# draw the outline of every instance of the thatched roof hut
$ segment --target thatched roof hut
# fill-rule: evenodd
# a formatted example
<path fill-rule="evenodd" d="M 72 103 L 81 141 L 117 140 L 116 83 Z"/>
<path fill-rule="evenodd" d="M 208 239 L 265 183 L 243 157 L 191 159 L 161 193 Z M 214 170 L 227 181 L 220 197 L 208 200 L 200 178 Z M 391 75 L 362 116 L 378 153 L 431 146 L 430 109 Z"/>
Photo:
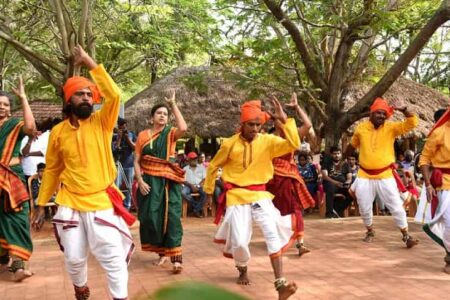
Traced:
<path fill-rule="evenodd" d="M 45 100 L 36 99 L 29 102 L 30 107 L 32 112 L 35 119 L 38 124 L 45 121 L 49 119 L 59 118 L 63 119 L 62 108 L 62 103 L 55 103 Z M 22 118 L 23 116 L 22 107 L 17 106 L 12 112 L 12 116 L 15 117 Z"/>
<path fill-rule="evenodd" d="M 447 108 L 449 105 L 449 101 L 448 97 L 433 89 L 421 84 L 405 78 L 399 78 L 383 96 L 386 99 L 397 99 L 405 101 L 413 111 L 417 113 L 419 117 L 419 125 L 407 136 L 424 137 L 426 136 L 434 123 L 433 116 L 435 111 L 441 108 Z M 359 84 L 350 87 L 345 97 L 345 110 L 352 106 L 357 100 L 362 98 L 367 91 L 372 87 L 368 84 Z M 403 119 L 403 115 L 399 112 L 395 112 L 392 120 L 399 120 Z M 360 120 L 355 124 L 347 131 L 352 132 L 356 124 L 360 122 Z"/>
<path fill-rule="evenodd" d="M 239 87 L 237 80 L 232 78 L 219 70 L 214 70 L 207 67 L 197 67 L 193 68 L 181 68 L 161 79 L 132 98 L 125 105 L 125 116 L 129 121 L 129 127 L 134 130 L 139 131 L 147 127 L 151 108 L 155 103 L 163 101 L 168 89 L 173 88 L 177 89 L 177 102 L 187 122 L 189 136 L 197 135 L 204 138 L 230 136 L 235 132 L 239 116 L 239 105 L 249 97 L 250 92 Z M 402 99 L 411 105 L 420 117 L 419 127 L 412 134 L 418 137 L 426 136 L 433 123 L 433 115 L 435 110 L 448 107 L 448 100 L 446 96 L 426 86 L 404 78 L 399 78 L 388 91 L 384 97 L 388 99 Z M 345 97 L 346 101 L 344 109 L 348 109 L 370 89 L 370 84 L 363 83 L 351 86 L 348 90 Z M 394 119 L 401 118 L 401 114 L 396 112 Z"/>
<path fill-rule="evenodd" d="M 219 71 L 211 69 L 207 67 L 196 67 L 192 68 L 179 68 L 172 73 L 156 82 L 125 103 L 125 116 L 128 121 L 128 126 L 134 130 L 139 131 L 147 127 L 151 109 L 157 102 L 163 102 L 164 97 L 167 96 L 167 90 L 172 88 L 176 89 L 176 96 L 178 105 L 188 125 L 188 136 L 192 136 L 196 135 L 204 138 L 228 136 L 232 135 L 236 130 L 235 126 L 239 119 L 239 106 L 246 98 L 248 91 L 238 88 L 236 81 L 227 78 Z"/>

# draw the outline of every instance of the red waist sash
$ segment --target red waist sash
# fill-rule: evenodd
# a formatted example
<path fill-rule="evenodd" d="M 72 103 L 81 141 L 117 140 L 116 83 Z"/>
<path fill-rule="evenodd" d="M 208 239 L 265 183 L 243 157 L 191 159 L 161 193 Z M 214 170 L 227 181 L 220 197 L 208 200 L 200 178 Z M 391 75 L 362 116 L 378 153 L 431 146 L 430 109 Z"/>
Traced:
<path fill-rule="evenodd" d="M 228 191 L 235 188 L 241 188 L 253 191 L 266 191 L 266 185 L 264 184 L 255 185 L 243 186 L 245 187 L 240 186 L 230 183 L 225 182 L 224 185 L 224 189 L 222 193 L 220 195 L 217 200 L 217 209 L 216 216 L 214 222 L 216 225 L 220 223 L 221 218 L 225 211 L 226 205 L 226 195 L 227 191 Z"/>
<path fill-rule="evenodd" d="M 121 196 L 119 192 L 114 188 L 110 185 L 106 190 L 107 193 L 111 201 L 115 213 L 123 218 L 129 227 L 130 226 L 136 221 L 136 217 L 129 212 L 123 205 L 123 201 Z"/>
<path fill-rule="evenodd" d="M 450 168 L 434 168 L 431 174 L 430 178 L 430 182 L 434 189 L 442 187 L 443 183 L 443 174 L 445 174 L 449 175 L 450 173 Z M 437 196 L 438 195 L 434 195 L 431 201 L 431 214 L 433 218 L 434 216 L 439 203 Z"/>
<path fill-rule="evenodd" d="M 396 182 L 398 190 L 403 193 L 407 191 L 407 190 L 400 176 L 396 171 L 397 167 L 395 163 L 393 163 L 389 165 L 380 169 L 367 169 L 363 167 L 360 164 L 360 168 L 365 172 L 370 175 L 378 175 L 385 171 L 389 169 L 392 169 L 393 176 Z"/>

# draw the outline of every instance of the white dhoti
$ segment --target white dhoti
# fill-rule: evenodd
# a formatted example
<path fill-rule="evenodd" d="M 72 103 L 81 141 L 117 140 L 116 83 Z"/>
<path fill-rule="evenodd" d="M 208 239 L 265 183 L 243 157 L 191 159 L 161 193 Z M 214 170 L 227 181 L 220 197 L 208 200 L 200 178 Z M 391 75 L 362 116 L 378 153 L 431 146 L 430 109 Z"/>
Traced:
<path fill-rule="evenodd" d="M 234 258 L 236 266 L 246 266 L 251 257 L 249 249 L 249 245 L 252 234 L 252 221 L 256 222 L 262 231 L 265 239 L 268 253 L 271 258 L 275 258 L 291 246 L 295 241 L 295 234 L 290 215 L 282 217 L 278 209 L 275 208 L 271 199 L 266 199 L 250 204 L 228 206 L 224 217 L 215 237 L 215 242 L 225 244 L 223 253 L 225 257 Z"/>
<path fill-rule="evenodd" d="M 432 219 L 431 214 L 431 204 L 427 201 L 426 190 L 425 184 L 423 184 L 419 198 L 419 202 L 414 221 L 421 224 L 429 223 Z"/>
<path fill-rule="evenodd" d="M 128 282 L 128 263 L 134 250 L 134 246 L 131 235 L 127 226 L 121 217 L 114 214 L 113 209 L 104 210 L 92 212 L 80 212 L 67 207 L 59 206 L 58 210 L 53 219 L 56 237 L 61 249 L 64 253 L 66 268 L 74 285 L 81 288 L 87 284 L 87 270 L 88 248 L 96 258 L 106 273 L 110 292 L 113 298 L 121 299 L 128 297 L 128 292 L 127 288 Z"/>
<path fill-rule="evenodd" d="M 406 213 L 403 204 L 396 182 L 394 178 L 380 179 L 367 179 L 358 177 L 352 185 L 350 189 L 356 196 L 359 208 L 360 214 L 363 220 L 364 224 L 368 227 L 372 225 L 373 215 L 373 204 L 376 194 L 389 210 L 394 219 L 395 222 L 400 229 L 407 228 L 408 224 L 407 223 Z"/>
<path fill-rule="evenodd" d="M 432 220 L 428 223 L 423 226 L 424 231 L 436 242 L 443 247 L 448 252 L 450 252 L 450 190 L 445 190 L 437 192 L 439 203 L 434 216 Z"/>

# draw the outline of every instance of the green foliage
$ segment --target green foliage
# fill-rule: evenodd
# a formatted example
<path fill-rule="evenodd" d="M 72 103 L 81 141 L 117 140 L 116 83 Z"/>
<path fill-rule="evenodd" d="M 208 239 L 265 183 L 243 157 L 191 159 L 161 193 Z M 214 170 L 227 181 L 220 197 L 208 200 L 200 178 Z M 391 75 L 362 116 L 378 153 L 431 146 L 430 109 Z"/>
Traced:
<path fill-rule="evenodd" d="M 211 3 L 207 0 L 188 1 L 184 0 L 160 0 L 156 1 L 138 0 L 123 1 L 91 0 L 92 28 L 94 39 L 85 43 L 95 43 L 96 61 L 102 62 L 124 92 L 124 98 L 127 99 L 147 86 L 153 81 L 175 68 L 181 66 L 205 64 L 208 60 L 207 53 L 213 50 L 218 34 L 215 20 L 211 16 Z M 41 56 L 46 57 L 57 63 L 63 68 L 68 68 L 68 59 L 62 54 L 59 41 L 60 37 L 51 1 L 32 0 L 28 1 L 18 1 L 0 0 L 0 30 L 11 32 L 15 38 Z M 8 53 L 15 53 L 16 59 L 0 71 L 6 78 L 14 77 L 18 73 L 26 73 L 32 80 L 27 87 L 31 97 L 54 97 L 55 92 L 42 76 L 28 63 L 24 57 L 16 52 L 9 45 Z M 77 33 L 81 15 L 81 1 L 70 0 L 63 1 L 72 25 Z M 52 76 L 62 80 L 62 75 L 52 72 Z M 9 57 L 4 54 L 3 59 Z"/>
<path fill-rule="evenodd" d="M 200 282 L 188 281 L 183 282 L 179 282 L 160 289 L 155 293 L 151 299 L 160 300 L 183 300 L 187 299 L 206 300 L 245 300 L 248 298 L 226 290 L 222 288 L 216 287 L 212 285 Z"/>

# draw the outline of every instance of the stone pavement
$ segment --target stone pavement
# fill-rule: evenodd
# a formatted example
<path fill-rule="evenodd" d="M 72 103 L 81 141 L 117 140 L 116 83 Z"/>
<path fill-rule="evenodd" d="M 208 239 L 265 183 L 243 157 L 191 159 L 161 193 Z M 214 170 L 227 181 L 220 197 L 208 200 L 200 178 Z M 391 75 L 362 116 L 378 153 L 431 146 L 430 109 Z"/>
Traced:
<path fill-rule="evenodd" d="M 444 251 L 424 235 L 419 225 L 410 223 L 410 232 L 422 242 L 415 248 L 407 250 L 401 241 L 401 235 L 397 230 L 391 217 L 375 217 L 376 239 L 371 245 L 361 242 L 364 232 L 361 220 L 357 218 L 352 218 L 325 220 L 313 216 L 306 219 L 306 244 L 313 251 L 301 258 L 295 256 L 296 252 L 293 248 L 284 257 L 284 272 L 288 280 L 295 280 L 299 286 L 298 292 L 292 299 L 447 299 L 450 293 L 450 276 L 442 272 Z M 135 225 L 132 231 L 138 249 L 135 253 L 129 267 L 130 273 L 129 289 L 130 299 L 144 299 L 158 288 L 170 282 L 186 280 L 198 280 L 218 285 L 254 299 L 277 299 L 272 283 L 273 276 L 263 239 L 259 229 L 255 228 L 251 249 L 253 256 L 249 266 L 249 275 L 253 282 L 251 286 L 239 286 L 235 284 L 236 271 L 232 260 L 224 258 L 221 254 L 221 246 L 212 243 L 216 228 L 211 219 L 198 219 L 188 218 L 184 223 L 184 272 L 179 275 L 170 275 L 170 263 L 158 268 L 151 264 L 158 256 L 139 250 L 138 229 Z M 50 300 L 73 299 L 73 288 L 64 268 L 63 257 L 50 231 L 50 225 L 46 224 L 46 230 L 35 236 L 35 251 L 32 257 L 31 267 L 37 274 L 23 283 L 10 282 L 8 272 L 0 274 L 0 299 L 10 300 L 23 299 Z M 89 285 L 91 289 L 91 299 L 110 299 L 108 295 L 105 274 L 92 256 L 89 262 Z"/>

